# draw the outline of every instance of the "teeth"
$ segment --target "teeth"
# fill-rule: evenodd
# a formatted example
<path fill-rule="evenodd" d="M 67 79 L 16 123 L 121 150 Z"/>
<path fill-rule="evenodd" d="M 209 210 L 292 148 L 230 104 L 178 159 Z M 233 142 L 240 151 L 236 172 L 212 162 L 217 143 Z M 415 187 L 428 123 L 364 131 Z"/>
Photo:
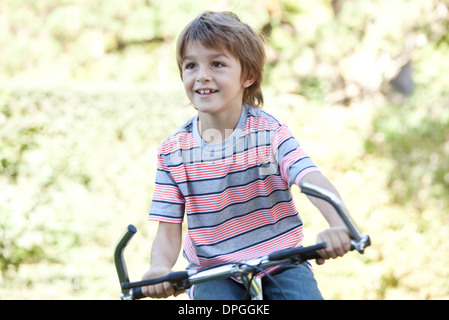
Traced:
<path fill-rule="evenodd" d="M 197 91 L 201 94 L 208 94 L 212 92 L 212 93 L 216 91 L 214 90 L 207 89 L 205 90 L 201 89 Z"/>

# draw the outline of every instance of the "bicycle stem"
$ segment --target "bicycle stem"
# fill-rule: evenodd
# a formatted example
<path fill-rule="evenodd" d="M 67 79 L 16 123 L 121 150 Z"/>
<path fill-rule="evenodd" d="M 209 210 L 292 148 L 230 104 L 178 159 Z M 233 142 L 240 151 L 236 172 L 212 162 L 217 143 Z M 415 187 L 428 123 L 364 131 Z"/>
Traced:
<path fill-rule="evenodd" d="M 310 183 L 304 183 L 300 184 L 301 192 L 304 194 L 319 198 L 326 201 L 334 207 L 339 215 L 340 216 L 352 235 L 354 239 L 351 240 L 351 244 L 354 249 L 357 250 L 360 254 L 364 254 L 364 249 L 371 244 L 370 239 L 368 235 L 361 234 L 357 226 L 350 215 L 346 207 L 343 202 L 338 196 L 331 192 L 323 188 L 317 186 Z"/>

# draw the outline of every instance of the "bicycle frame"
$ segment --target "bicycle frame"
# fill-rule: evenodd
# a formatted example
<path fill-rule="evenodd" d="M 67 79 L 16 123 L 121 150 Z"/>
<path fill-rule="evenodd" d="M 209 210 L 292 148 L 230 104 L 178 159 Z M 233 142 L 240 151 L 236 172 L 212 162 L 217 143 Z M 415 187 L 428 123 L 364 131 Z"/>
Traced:
<path fill-rule="evenodd" d="M 260 272 L 265 273 L 265 269 L 275 266 L 286 264 L 296 264 L 303 263 L 309 260 L 320 258 L 318 251 L 326 247 L 326 243 L 321 243 L 311 246 L 280 250 L 265 256 L 249 260 L 226 263 L 206 268 L 185 271 L 173 272 L 163 277 L 135 282 L 129 282 L 129 278 L 124 257 L 124 249 L 128 243 L 137 231 L 134 226 L 129 225 L 127 229 L 116 246 L 114 257 L 115 264 L 121 287 L 121 300 L 128 300 L 140 299 L 146 297 L 142 294 L 141 287 L 155 284 L 167 281 L 172 283 L 176 290 L 182 290 L 190 288 L 194 284 L 221 278 L 234 277 L 240 280 L 244 285 L 253 300 L 262 300 L 263 293 L 260 278 L 252 276 L 256 272 Z M 309 183 L 304 183 L 300 186 L 302 193 L 312 196 L 320 198 L 330 203 L 336 210 L 341 217 L 353 236 L 351 240 L 351 250 L 355 250 L 362 254 L 364 253 L 364 249 L 371 244 L 369 236 L 360 233 L 341 199 L 332 193 Z"/>

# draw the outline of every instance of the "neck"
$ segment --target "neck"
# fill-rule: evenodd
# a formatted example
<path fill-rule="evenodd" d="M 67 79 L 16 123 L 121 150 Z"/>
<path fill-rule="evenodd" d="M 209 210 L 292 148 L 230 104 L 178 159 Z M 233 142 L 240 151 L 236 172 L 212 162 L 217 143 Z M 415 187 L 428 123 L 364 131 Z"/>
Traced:
<path fill-rule="evenodd" d="M 218 143 L 223 141 L 228 138 L 232 134 L 238 123 L 241 115 L 242 107 L 237 110 L 231 110 L 233 111 L 218 114 L 214 114 L 204 113 L 200 112 L 198 116 L 198 130 L 200 135 L 204 142 L 209 143 Z"/>

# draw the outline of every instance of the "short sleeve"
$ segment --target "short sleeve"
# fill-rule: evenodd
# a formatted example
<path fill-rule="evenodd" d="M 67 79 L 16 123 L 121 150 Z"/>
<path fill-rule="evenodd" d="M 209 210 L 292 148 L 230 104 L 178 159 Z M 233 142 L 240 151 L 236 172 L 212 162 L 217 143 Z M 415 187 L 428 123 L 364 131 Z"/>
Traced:
<path fill-rule="evenodd" d="M 307 174 L 313 171 L 320 171 L 312 160 L 300 146 L 299 142 L 294 138 L 290 130 L 286 125 L 282 125 L 275 133 L 272 140 L 272 149 L 279 166 L 280 173 L 285 182 L 290 186 L 294 184 L 299 184 L 300 180 Z"/>
<path fill-rule="evenodd" d="M 155 180 L 155 187 L 149 215 L 149 221 L 155 221 L 173 223 L 182 223 L 184 218 L 185 204 L 185 199 L 176 182 L 172 176 L 169 169 L 160 155 L 158 155 L 157 170 Z"/>

